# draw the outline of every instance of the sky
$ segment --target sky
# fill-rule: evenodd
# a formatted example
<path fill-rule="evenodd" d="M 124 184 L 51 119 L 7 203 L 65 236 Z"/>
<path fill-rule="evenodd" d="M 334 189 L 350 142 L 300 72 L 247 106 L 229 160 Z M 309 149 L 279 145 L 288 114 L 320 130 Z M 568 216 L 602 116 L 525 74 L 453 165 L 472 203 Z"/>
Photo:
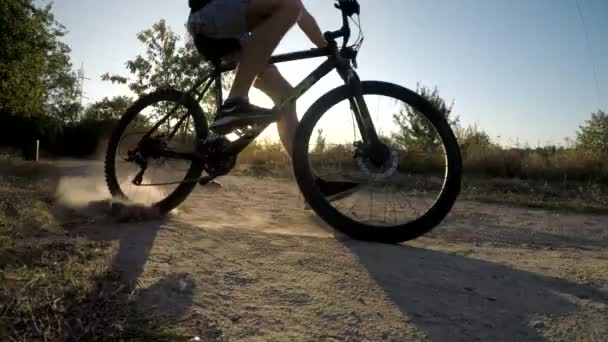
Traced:
<path fill-rule="evenodd" d="M 415 89 L 417 84 L 438 88 L 441 96 L 449 102 L 454 101 L 454 110 L 463 125 L 476 125 L 504 145 L 525 144 L 532 146 L 563 143 L 565 137 L 574 138 L 576 130 L 599 109 L 608 110 L 608 0 L 358 0 L 361 5 L 361 21 L 365 40 L 359 56 L 359 74 L 362 80 L 382 80 Z M 83 65 L 86 76 L 84 90 L 89 102 L 130 92 L 126 87 L 101 81 L 100 76 L 105 73 L 128 75 L 124 62 L 145 51 L 136 38 L 136 34 L 164 18 L 175 32 L 186 35 L 185 24 L 189 11 L 186 0 L 169 1 L 165 0 L 55 0 L 54 7 L 55 16 L 70 31 L 64 40 L 72 48 L 72 61 L 77 68 Z M 304 4 L 317 20 L 323 31 L 339 29 L 341 19 L 331 0 L 303 0 Z M 279 69 L 293 85 L 305 77 L 323 60 L 313 59 L 280 64 Z M 309 91 L 297 104 L 300 116 L 322 94 L 340 84 L 340 80 L 334 72 Z M 313 46 L 295 26 L 277 48 L 276 53 L 307 49 Z M 270 105 L 270 101 L 254 89 L 251 94 L 252 102 L 261 105 Z M 583 13 L 582 21 L 577 9 L 577 1 Z"/>

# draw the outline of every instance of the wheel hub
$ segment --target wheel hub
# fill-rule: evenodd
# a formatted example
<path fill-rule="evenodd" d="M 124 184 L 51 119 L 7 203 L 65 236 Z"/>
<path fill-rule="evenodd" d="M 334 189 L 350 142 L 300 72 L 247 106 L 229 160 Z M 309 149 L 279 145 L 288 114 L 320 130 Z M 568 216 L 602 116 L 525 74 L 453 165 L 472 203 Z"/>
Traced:
<path fill-rule="evenodd" d="M 373 146 L 358 141 L 355 145 L 355 152 L 354 157 L 360 170 L 367 176 L 372 178 L 377 181 L 391 177 L 398 170 L 399 156 L 397 151 L 382 143 L 378 146 Z"/>

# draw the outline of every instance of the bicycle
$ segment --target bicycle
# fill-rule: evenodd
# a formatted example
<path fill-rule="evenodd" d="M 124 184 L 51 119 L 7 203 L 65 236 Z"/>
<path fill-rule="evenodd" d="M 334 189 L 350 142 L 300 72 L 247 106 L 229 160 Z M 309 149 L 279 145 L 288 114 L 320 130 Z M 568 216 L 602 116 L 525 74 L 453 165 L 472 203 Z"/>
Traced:
<path fill-rule="evenodd" d="M 350 20 L 361 11 L 356 0 L 338 0 L 335 6 L 342 13 L 342 27 L 336 31 L 326 32 L 327 47 L 276 55 L 270 59 L 271 64 L 321 57 L 328 58 L 295 87 L 291 96 L 275 107 L 276 111 L 295 102 L 321 79 L 335 69 L 345 84 L 328 92 L 311 105 L 302 118 L 297 129 L 292 160 L 295 179 L 304 198 L 315 213 L 336 229 L 355 239 L 392 243 L 407 241 L 421 236 L 440 224 L 450 211 L 459 195 L 461 184 L 461 156 L 457 140 L 445 117 L 427 100 L 415 92 L 395 84 L 378 81 L 361 81 L 357 73 L 357 56 L 362 44 L 360 21 L 355 23 L 359 28 L 360 35 L 354 44 L 348 45 L 351 35 Z M 257 138 L 273 121 L 267 121 L 235 131 L 235 140 L 210 132 L 205 114 L 199 102 L 214 84 L 216 107 L 222 104 L 222 75 L 234 69 L 236 65 L 223 62 L 218 57 L 208 56 L 213 66 L 211 71 L 201 76 L 194 86 L 185 92 L 175 89 L 159 89 L 139 98 L 124 114 L 109 141 L 105 161 L 106 180 L 111 194 L 116 198 L 127 199 L 116 173 L 117 160 L 135 167 L 137 173 L 126 178 L 137 188 L 177 185 L 173 192 L 150 204 L 165 214 L 180 205 L 189 195 L 197 184 L 206 185 L 218 177 L 229 174 L 235 167 L 239 154 Z M 399 108 L 411 108 L 407 113 L 420 113 L 421 117 L 416 125 L 406 129 L 435 131 L 438 136 L 422 144 L 418 140 L 396 147 L 378 134 L 365 97 L 375 95 L 403 102 Z M 367 220 L 362 219 L 363 212 L 356 206 L 369 200 L 360 196 L 338 206 L 324 198 L 314 181 L 314 177 L 319 170 L 327 170 L 335 176 L 352 179 L 371 179 L 369 216 Z M 353 125 L 354 143 L 342 147 L 330 146 L 310 143 L 314 128 L 345 101 Z M 172 173 L 178 168 L 174 165 L 179 161 L 189 164 L 184 178 L 174 182 L 144 183 L 145 176 L 152 163 L 170 164 Z M 135 148 L 127 150 L 126 157 L 116 158 L 121 142 L 134 134 L 126 128 L 132 122 L 139 122 L 136 126 L 147 129 Z M 419 211 L 414 208 L 424 200 L 426 206 L 430 197 L 432 203 L 425 213 L 411 221 L 397 223 L 397 209 Z M 155 116 L 163 117 L 152 126 L 136 116 L 150 107 Z M 427 171 L 420 171 L 421 160 L 426 160 L 415 154 L 425 152 L 430 153 L 432 162 Z M 385 199 L 384 222 L 380 223 L 382 209 L 373 210 L 374 196 Z M 168 145 L 180 132 L 183 139 L 179 148 L 173 148 Z M 439 194 L 433 199 L 428 194 L 430 188 L 438 188 Z M 445 171 L 436 171 L 435 164 L 445 161 Z M 339 210 L 352 205 L 351 211 L 345 214 Z M 423 190 L 412 190 L 412 185 L 423 185 Z M 167 102 L 174 106 L 170 110 L 160 102 Z M 191 146 L 193 151 L 183 152 L 183 146 Z M 381 188 L 390 192 L 379 196 Z M 434 155 L 443 149 L 444 157 Z M 402 196 L 408 203 L 396 202 Z M 344 171 L 335 171 L 338 166 L 345 167 Z M 333 155 L 333 161 L 322 152 Z M 392 215 L 395 222 L 387 222 Z M 336 40 L 342 38 L 341 47 Z M 218 40 L 209 43 L 224 43 Z"/>

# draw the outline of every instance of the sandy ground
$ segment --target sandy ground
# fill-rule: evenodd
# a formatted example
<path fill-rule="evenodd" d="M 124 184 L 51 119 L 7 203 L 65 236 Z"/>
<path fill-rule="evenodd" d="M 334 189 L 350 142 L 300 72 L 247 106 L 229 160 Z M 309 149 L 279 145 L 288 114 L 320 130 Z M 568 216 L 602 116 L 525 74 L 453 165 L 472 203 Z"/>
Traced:
<path fill-rule="evenodd" d="M 180 209 L 165 219 L 135 223 L 116 223 L 101 206 L 78 207 L 78 203 L 104 199 L 108 195 L 100 177 L 101 163 L 58 162 L 66 175 L 59 189 L 63 202 L 76 207 L 79 218 L 67 223 L 76 234 L 86 239 L 113 241 L 117 249 L 110 267 L 126 272 L 130 281 L 141 289 L 140 303 L 171 314 L 203 341 L 601 341 L 608 341 L 608 217 L 550 212 L 460 201 L 443 225 L 425 237 L 397 247 L 349 240 L 325 225 L 311 212 L 302 209 L 303 203 L 294 184 L 287 181 L 241 177 L 223 177 L 221 189 L 198 188 Z"/>

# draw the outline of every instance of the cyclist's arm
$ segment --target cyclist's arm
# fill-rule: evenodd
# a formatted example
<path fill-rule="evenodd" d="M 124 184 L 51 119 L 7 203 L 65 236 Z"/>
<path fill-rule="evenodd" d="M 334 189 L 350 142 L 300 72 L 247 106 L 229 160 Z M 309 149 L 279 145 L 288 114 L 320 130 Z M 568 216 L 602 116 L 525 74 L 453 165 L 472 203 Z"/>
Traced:
<path fill-rule="evenodd" d="M 300 18 L 298 21 L 298 25 L 311 41 L 315 45 L 320 48 L 325 47 L 327 43 L 316 21 L 308 11 L 304 7 L 303 9 Z"/>

